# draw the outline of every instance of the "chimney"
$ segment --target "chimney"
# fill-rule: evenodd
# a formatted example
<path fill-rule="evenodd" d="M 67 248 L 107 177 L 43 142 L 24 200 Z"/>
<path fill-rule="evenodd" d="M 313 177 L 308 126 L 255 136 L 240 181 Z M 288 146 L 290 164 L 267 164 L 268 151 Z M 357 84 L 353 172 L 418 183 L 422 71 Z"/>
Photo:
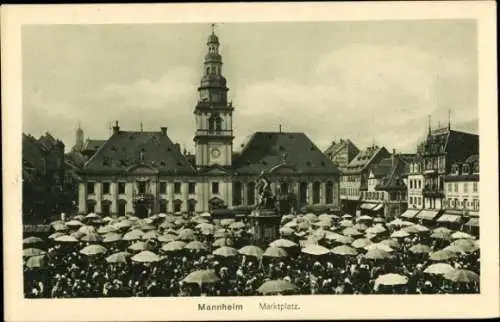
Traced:
<path fill-rule="evenodd" d="M 167 127 L 162 127 L 160 128 L 161 130 L 162 135 L 166 135 L 167 133 Z"/>
<path fill-rule="evenodd" d="M 391 158 L 392 164 L 392 169 L 394 169 L 395 168 L 396 151 L 394 148 L 393 151 Z"/>
<path fill-rule="evenodd" d="M 113 134 L 118 134 L 120 129 L 118 122 L 119 121 L 115 121 L 115 125 L 113 127 Z"/>

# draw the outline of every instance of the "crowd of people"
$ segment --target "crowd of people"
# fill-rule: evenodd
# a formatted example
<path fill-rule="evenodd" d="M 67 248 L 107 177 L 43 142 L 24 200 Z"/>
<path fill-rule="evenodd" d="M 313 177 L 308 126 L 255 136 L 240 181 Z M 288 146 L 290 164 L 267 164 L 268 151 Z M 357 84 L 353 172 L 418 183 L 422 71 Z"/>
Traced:
<path fill-rule="evenodd" d="M 278 240 L 266 245 L 256 243 L 249 223 L 245 220 L 212 219 L 209 213 L 189 217 L 160 214 L 142 220 L 131 215 L 119 218 L 102 217 L 96 214 L 78 215 L 53 223 L 51 236 L 27 236 L 24 240 L 24 295 L 29 298 L 48 298 L 194 296 L 253 296 L 265 294 L 416 294 L 479 293 L 479 249 L 478 238 L 464 232 L 396 219 L 388 222 L 381 218 L 305 214 L 283 216 Z"/>

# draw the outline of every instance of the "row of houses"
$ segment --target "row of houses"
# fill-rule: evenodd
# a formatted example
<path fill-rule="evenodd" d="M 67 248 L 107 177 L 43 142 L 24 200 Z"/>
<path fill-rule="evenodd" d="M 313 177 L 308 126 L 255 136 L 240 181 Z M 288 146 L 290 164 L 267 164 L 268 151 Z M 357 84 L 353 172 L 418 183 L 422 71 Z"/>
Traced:
<path fill-rule="evenodd" d="M 340 180 L 340 197 L 343 210 L 355 214 L 367 213 L 393 217 L 401 216 L 408 219 L 413 218 L 428 221 L 436 220 L 443 223 L 467 223 L 471 226 L 478 226 L 479 202 L 479 135 L 453 130 L 449 124 L 446 128 L 433 129 L 429 128 L 427 135 L 417 146 L 414 153 L 398 153 L 394 150 L 390 152 L 384 147 L 373 145 L 361 151 L 351 140 L 346 138 L 334 143 L 323 152 L 342 172 Z"/>

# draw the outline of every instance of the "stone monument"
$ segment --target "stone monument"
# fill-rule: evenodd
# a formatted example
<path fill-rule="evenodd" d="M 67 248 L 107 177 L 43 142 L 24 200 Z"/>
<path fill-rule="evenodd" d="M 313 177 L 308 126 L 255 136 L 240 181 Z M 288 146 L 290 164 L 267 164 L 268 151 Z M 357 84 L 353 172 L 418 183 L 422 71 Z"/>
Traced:
<path fill-rule="evenodd" d="M 262 171 L 258 179 L 257 189 L 259 198 L 257 206 L 248 217 L 253 231 L 253 243 L 266 248 L 269 243 L 279 238 L 279 229 L 281 221 L 281 216 L 277 204 L 277 200 L 272 192 L 268 175 Z"/>

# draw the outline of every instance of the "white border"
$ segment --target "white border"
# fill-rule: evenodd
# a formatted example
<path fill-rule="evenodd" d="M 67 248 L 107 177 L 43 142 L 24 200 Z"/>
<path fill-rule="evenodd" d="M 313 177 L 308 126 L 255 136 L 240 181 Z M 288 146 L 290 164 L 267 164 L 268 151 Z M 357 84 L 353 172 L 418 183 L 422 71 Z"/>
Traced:
<path fill-rule="evenodd" d="M 2 6 L 2 99 L 3 143 L 4 241 L 5 321 L 42 321 L 171 320 L 206 320 L 309 319 L 416 318 L 443 317 L 447 318 L 492 317 L 499 315 L 499 255 L 498 162 L 496 67 L 496 28 L 495 3 L 490 1 L 435 2 L 308 3 L 215 4 L 65 5 L 21 6 Z M 22 132 L 21 99 L 21 25 L 26 24 L 49 24 L 209 22 L 308 21 L 318 21 L 436 19 L 478 19 L 479 75 L 479 112 L 481 179 L 481 295 L 411 296 L 337 296 L 333 295 L 281 297 L 237 298 L 155 298 L 52 300 L 24 300 L 22 293 L 22 264 L 20 255 L 22 250 L 21 199 L 21 136 Z M 244 311 L 199 312 L 196 304 L 203 303 L 236 303 L 244 305 Z M 296 303 L 301 307 L 300 311 L 269 312 L 259 310 L 258 303 L 263 301 Z"/>

